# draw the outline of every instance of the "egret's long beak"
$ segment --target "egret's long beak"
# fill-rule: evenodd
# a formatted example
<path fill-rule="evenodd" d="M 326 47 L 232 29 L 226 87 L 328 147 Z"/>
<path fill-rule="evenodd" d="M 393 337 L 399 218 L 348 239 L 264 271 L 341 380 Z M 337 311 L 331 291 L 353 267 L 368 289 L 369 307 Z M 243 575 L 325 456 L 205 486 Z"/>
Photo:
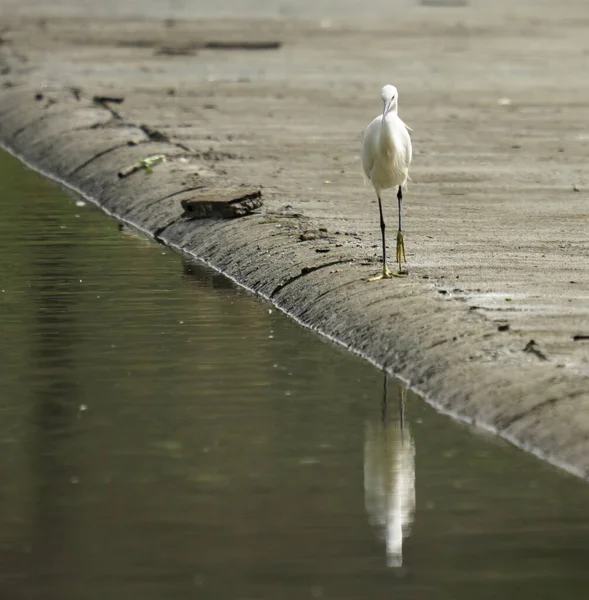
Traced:
<path fill-rule="evenodd" d="M 391 101 L 390 100 L 388 101 L 384 101 L 384 103 L 383 116 L 382 114 L 383 119 L 383 121 L 385 117 L 389 110 L 391 105 Z"/>
<path fill-rule="evenodd" d="M 391 109 L 395 101 L 395 97 L 392 98 L 386 102 L 385 107 L 385 114 L 387 114 Z"/>

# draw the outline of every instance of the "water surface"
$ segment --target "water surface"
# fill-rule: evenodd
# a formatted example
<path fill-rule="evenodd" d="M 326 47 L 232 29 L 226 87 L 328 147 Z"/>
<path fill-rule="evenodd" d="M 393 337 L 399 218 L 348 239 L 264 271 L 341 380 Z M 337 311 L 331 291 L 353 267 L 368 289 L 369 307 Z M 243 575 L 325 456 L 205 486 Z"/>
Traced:
<path fill-rule="evenodd" d="M 0 597 L 52 599 L 298 599 L 302 598 L 442 600 L 584 598 L 589 596 L 589 487 L 501 442 L 454 423 L 436 413 L 410 393 L 402 402 L 400 386 L 361 360 L 325 342 L 215 274 L 152 243 L 119 230 L 116 222 L 64 193 L 2 153 L 0 171 Z"/>

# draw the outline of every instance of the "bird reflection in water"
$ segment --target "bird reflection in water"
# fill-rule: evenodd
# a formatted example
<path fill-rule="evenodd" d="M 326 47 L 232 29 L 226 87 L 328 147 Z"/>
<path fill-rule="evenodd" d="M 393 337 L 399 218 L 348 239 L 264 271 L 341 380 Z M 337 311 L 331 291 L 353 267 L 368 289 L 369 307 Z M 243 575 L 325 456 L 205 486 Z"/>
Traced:
<path fill-rule="evenodd" d="M 404 417 L 404 407 L 407 390 L 401 385 L 398 411 L 391 411 L 387 401 L 387 378 L 385 374 L 384 382 L 381 415 L 377 417 L 371 417 L 366 421 L 364 455 L 364 482 L 365 504 L 370 524 L 376 529 L 386 545 L 387 566 L 392 567 L 401 567 L 403 563 L 402 548 L 404 539 L 409 536 L 414 516 L 415 504 L 415 451 L 413 439 Z"/>

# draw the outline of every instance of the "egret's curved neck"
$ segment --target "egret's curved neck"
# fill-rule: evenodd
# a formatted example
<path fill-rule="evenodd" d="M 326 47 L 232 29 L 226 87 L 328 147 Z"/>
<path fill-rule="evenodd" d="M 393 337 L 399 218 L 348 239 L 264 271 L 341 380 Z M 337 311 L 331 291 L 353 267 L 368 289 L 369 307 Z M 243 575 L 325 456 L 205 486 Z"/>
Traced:
<path fill-rule="evenodd" d="M 381 124 L 379 139 L 380 151 L 387 155 L 394 154 L 396 145 L 395 140 L 395 125 L 398 118 L 396 107 L 392 108 L 383 116 Z"/>
<path fill-rule="evenodd" d="M 396 102 L 387 107 L 387 109 L 383 112 L 382 121 L 382 126 L 384 127 L 386 123 L 387 119 L 387 117 L 396 116 L 398 115 L 398 107 Z"/>
<path fill-rule="evenodd" d="M 391 104 L 386 113 L 386 115 L 397 115 L 398 113 L 398 105 L 396 101 L 392 104 Z"/>

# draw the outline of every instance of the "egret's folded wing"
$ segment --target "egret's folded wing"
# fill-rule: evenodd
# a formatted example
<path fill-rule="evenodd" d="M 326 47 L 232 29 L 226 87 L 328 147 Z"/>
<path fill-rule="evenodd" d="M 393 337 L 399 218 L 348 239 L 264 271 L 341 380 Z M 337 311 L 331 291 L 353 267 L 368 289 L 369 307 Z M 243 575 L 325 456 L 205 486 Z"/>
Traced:
<path fill-rule="evenodd" d="M 373 128 L 371 123 L 366 129 L 362 137 L 361 156 L 362 164 L 365 176 L 370 180 L 370 176 L 374 163 L 375 152 L 374 149 L 375 144 L 373 139 L 375 134 L 374 128 Z"/>

